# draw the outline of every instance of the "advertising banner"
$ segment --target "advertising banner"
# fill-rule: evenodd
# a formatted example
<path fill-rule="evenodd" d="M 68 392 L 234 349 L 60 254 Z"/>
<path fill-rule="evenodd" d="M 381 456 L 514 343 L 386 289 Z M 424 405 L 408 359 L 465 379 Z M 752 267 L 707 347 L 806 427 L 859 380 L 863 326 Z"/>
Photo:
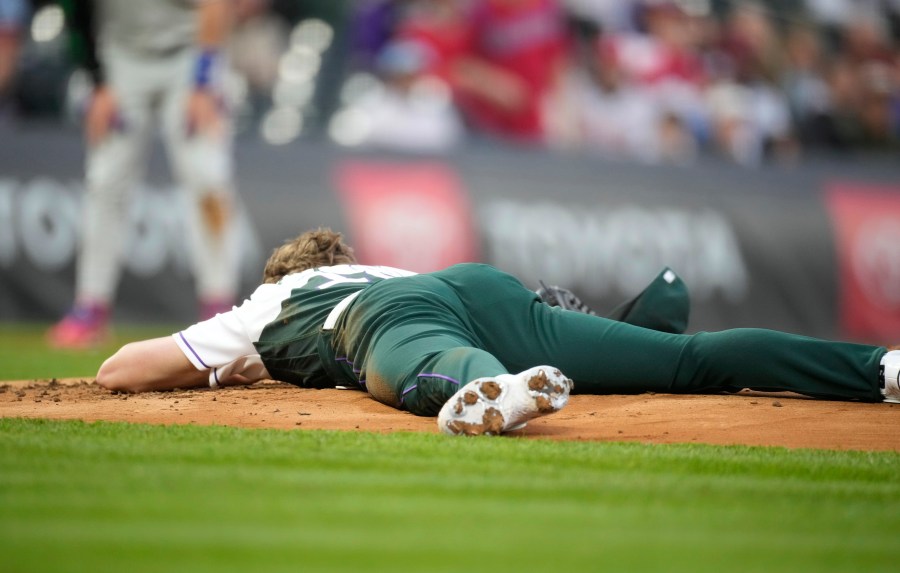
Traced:
<path fill-rule="evenodd" d="M 347 149 L 312 140 L 279 147 L 242 139 L 236 149 L 238 185 L 242 197 L 241 222 L 242 295 L 250 294 L 270 251 L 304 230 L 326 226 L 345 233 L 362 261 L 428 272 L 463 260 L 490 263 L 520 278 L 529 289 L 542 282 L 570 288 L 602 314 L 634 295 L 666 265 L 674 269 L 687 284 L 691 298 L 690 332 L 741 327 L 773 328 L 812 336 L 892 343 L 900 339 L 900 164 L 819 164 L 752 170 L 716 162 L 687 168 L 604 162 L 592 157 L 475 145 L 449 156 L 430 158 Z M 11 134 L 0 131 L 0 321 L 55 321 L 73 301 L 75 259 L 82 230 L 82 143 L 80 133 L 61 129 L 25 130 Z M 125 264 L 115 303 L 115 321 L 192 322 L 197 318 L 188 253 L 184 248 L 186 208 L 161 153 L 155 152 L 144 184 L 133 199 Z"/>
<path fill-rule="evenodd" d="M 349 234 L 355 247 L 357 256 L 362 263 L 390 266 L 420 272 L 439 270 L 456 263 L 479 260 L 478 237 L 472 221 L 472 209 L 467 195 L 450 165 L 434 162 L 384 162 L 352 160 L 339 162 L 335 167 L 334 180 L 349 227 Z"/>
<path fill-rule="evenodd" d="M 856 183 L 833 183 L 828 189 L 827 202 L 834 226 L 837 249 L 839 290 L 839 313 L 841 328 L 848 337 L 870 340 L 877 343 L 886 344 L 900 342 L 900 186 L 875 186 Z"/>

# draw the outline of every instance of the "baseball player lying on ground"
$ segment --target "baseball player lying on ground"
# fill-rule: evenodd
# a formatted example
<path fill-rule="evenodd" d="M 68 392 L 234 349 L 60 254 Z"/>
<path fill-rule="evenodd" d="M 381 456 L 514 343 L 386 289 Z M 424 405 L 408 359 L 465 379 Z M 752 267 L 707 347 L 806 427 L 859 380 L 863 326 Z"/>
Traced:
<path fill-rule="evenodd" d="M 343 386 L 362 389 L 384 404 L 422 416 L 437 415 L 440 429 L 448 434 L 493 435 L 520 427 L 531 418 L 558 411 L 566 404 L 571 390 L 592 394 L 656 392 L 675 393 L 733 392 L 745 388 L 773 391 L 791 391 L 823 399 L 900 402 L 900 352 L 877 346 L 820 340 L 771 330 L 741 329 L 683 335 L 688 309 L 686 288 L 668 269 L 610 319 L 550 305 L 512 276 L 484 264 L 459 264 L 438 272 L 419 274 L 387 267 L 357 265 L 353 253 L 338 233 L 323 229 L 304 233 L 274 251 L 264 270 L 264 283 L 241 305 L 168 337 L 127 344 L 102 364 L 96 382 L 110 390 L 136 392 L 190 387 L 246 384 L 269 378 L 311 388 Z"/>

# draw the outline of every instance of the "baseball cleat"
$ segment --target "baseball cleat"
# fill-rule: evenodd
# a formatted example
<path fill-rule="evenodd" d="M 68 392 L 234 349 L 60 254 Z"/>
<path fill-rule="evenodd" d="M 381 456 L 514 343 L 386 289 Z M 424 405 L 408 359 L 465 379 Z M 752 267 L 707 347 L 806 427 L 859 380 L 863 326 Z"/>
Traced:
<path fill-rule="evenodd" d="M 47 334 L 47 341 L 51 347 L 70 350 L 83 350 L 97 347 L 107 342 L 109 337 L 108 312 L 104 306 L 76 306 L 58 323 L 51 328 Z"/>
<path fill-rule="evenodd" d="M 891 350 L 885 354 L 881 361 L 880 374 L 880 387 L 884 402 L 895 403 L 900 403 L 900 350 Z"/>
<path fill-rule="evenodd" d="M 548 366 L 538 366 L 517 374 L 503 374 L 493 377 L 479 378 L 465 385 L 445 403 L 438 416 L 438 425 L 441 431 L 450 435 L 496 435 L 523 427 L 528 420 L 558 411 L 566 405 L 573 383 L 556 368 Z"/>

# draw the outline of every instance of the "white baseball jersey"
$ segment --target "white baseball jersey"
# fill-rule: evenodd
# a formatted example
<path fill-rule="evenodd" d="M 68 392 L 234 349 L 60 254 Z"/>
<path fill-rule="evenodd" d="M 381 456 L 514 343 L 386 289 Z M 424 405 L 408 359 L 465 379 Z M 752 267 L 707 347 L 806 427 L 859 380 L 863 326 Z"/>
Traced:
<path fill-rule="evenodd" d="M 315 337 L 319 331 L 332 329 L 340 315 L 365 287 L 382 280 L 417 274 L 410 271 L 381 266 L 338 265 L 311 269 L 286 276 L 276 284 L 263 284 L 241 305 L 173 335 L 174 339 L 189 361 L 199 370 L 210 369 L 210 386 L 216 386 L 235 374 L 254 381 L 271 377 L 260 353 L 261 346 L 283 358 L 284 353 L 297 353 L 296 372 L 300 377 L 296 380 L 285 377 L 284 381 L 303 385 L 303 373 L 319 369 Z M 304 339 L 311 344 L 298 344 Z"/>

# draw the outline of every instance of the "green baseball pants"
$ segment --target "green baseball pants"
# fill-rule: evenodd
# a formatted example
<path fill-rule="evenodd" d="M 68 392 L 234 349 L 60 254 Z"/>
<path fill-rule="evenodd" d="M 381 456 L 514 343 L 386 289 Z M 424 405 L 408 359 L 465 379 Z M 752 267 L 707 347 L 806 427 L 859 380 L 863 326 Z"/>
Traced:
<path fill-rule="evenodd" d="M 338 352 L 347 354 L 360 381 L 377 401 L 421 415 L 435 415 L 448 398 L 470 380 L 510 372 L 515 373 L 537 365 L 553 365 L 574 381 L 576 393 L 593 394 L 658 392 L 671 393 L 711 393 L 749 388 L 774 391 L 792 391 L 815 397 L 844 400 L 881 401 L 878 379 L 880 359 L 887 349 L 875 346 L 822 340 L 763 329 L 738 329 L 687 335 L 664 332 L 549 306 L 512 276 L 484 264 L 460 264 L 438 272 L 383 281 L 366 289 L 349 309 L 333 340 Z"/>

